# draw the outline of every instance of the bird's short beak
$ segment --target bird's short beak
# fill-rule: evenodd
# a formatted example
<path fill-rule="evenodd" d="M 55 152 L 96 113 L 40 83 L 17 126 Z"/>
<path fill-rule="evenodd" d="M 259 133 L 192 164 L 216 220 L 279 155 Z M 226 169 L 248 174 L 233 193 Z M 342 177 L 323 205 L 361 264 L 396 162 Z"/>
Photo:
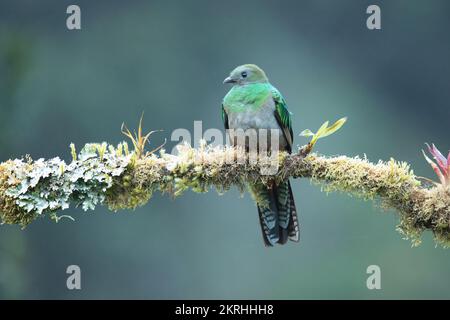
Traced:
<path fill-rule="evenodd" d="M 226 77 L 228 78 L 225 78 L 223 82 L 224 84 L 229 83 L 236 83 L 236 80 L 230 77 Z"/>

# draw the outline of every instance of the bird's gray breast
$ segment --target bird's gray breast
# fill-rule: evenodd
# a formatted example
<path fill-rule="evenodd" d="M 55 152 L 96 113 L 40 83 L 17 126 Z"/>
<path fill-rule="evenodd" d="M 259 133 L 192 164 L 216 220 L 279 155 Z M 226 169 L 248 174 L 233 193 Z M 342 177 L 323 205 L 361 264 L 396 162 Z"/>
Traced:
<path fill-rule="evenodd" d="M 268 99 L 261 107 L 255 109 L 253 106 L 248 106 L 242 111 L 238 112 L 234 112 L 231 110 L 228 111 L 228 117 L 229 127 L 235 129 L 278 129 L 280 128 L 274 116 L 275 105 L 272 99 Z"/>
<path fill-rule="evenodd" d="M 233 145 L 237 145 L 236 135 L 242 134 L 242 130 L 250 139 L 254 139 L 258 145 L 261 143 L 260 139 L 263 138 L 267 139 L 267 144 L 265 144 L 268 148 L 272 149 L 278 144 L 278 149 L 284 150 L 287 145 L 284 135 L 274 115 L 275 109 L 275 105 L 272 98 L 270 98 L 260 107 L 256 109 L 252 106 L 245 107 L 243 111 L 237 112 L 227 111 L 228 121 L 230 138 Z M 249 145 L 248 140 L 245 144 L 248 149 Z M 278 143 L 272 143 L 277 139 Z"/>

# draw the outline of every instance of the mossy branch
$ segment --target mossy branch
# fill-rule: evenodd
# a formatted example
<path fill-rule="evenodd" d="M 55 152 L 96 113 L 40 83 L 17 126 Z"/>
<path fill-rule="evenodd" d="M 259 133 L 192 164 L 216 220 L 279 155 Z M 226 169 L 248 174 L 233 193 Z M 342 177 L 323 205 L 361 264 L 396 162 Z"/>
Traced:
<path fill-rule="evenodd" d="M 211 147 L 203 144 L 197 149 L 181 145 L 176 156 L 164 152 L 147 154 L 138 158 L 129 152 L 125 142 L 115 147 L 104 144 L 87 144 L 78 155 L 72 147 L 73 161 L 68 164 L 58 158 L 34 161 L 30 159 L 10 160 L 0 164 L 0 217 L 3 223 L 25 226 L 38 217 L 48 215 L 56 221 L 67 216 L 58 216 L 58 212 L 73 206 L 80 206 L 85 210 L 94 209 L 96 205 L 106 205 L 110 210 L 131 209 L 144 204 L 149 200 L 153 192 L 158 191 L 177 196 L 188 189 L 198 192 L 205 192 L 214 186 L 221 193 L 234 186 L 243 191 L 247 182 L 258 182 L 269 183 L 270 179 L 309 178 L 314 182 L 322 184 L 325 191 L 340 191 L 368 199 L 381 201 L 383 207 L 396 209 L 400 217 L 399 231 L 415 245 L 419 244 L 422 231 L 429 230 L 433 232 L 436 242 L 446 247 L 450 245 L 450 189 L 442 185 L 431 186 L 421 183 L 406 163 L 393 160 L 374 164 L 365 159 L 344 156 L 327 157 L 316 154 L 305 155 L 305 148 L 292 155 L 281 153 L 275 158 L 263 157 L 254 162 L 248 160 L 250 155 L 239 149 L 228 147 Z M 279 165 L 277 173 L 273 175 L 263 174 L 265 168 L 275 163 Z"/>

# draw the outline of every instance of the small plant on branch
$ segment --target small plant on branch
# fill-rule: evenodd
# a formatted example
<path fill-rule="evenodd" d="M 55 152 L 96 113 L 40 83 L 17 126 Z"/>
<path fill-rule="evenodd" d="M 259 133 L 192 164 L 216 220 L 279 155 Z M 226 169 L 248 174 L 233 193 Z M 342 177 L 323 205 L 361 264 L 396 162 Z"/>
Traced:
<path fill-rule="evenodd" d="M 424 156 L 426 160 L 430 165 L 433 169 L 438 177 L 441 185 L 445 188 L 450 188 L 450 150 L 446 158 L 433 143 L 430 147 L 430 145 L 426 143 L 429 153 L 432 155 L 436 162 L 432 161 L 426 154 L 422 149 L 422 151 Z M 439 183 L 434 183 L 437 184 Z"/>
<path fill-rule="evenodd" d="M 303 154 L 307 154 L 311 152 L 314 146 L 319 139 L 330 135 L 338 131 L 345 123 L 347 119 L 347 117 L 343 117 L 330 126 L 327 125 L 329 125 L 329 121 L 324 122 L 321 127 L 320 127 L 316 133 L 313 133 L 310 129 L 306 129 L 300 133 L 300 136 L 304 136 L 307 137 L 311 136 L 312 137 L 310 142 L 304 147 Z"/>
<path fill-rule="evenodd" d="M 135 129 L 132 133 L 126 126 L 124 122 L 121 127 L 121 132 L 130 139 L 134 147 L 134 154 L 136 159 L 140 159 L 146 155 L 150 153 L 154 153 L 160 149 L 164 146 L 165 142 L 161 145 L 155 149 L 145 153 L 145 146 L 148 141 L 149 143 L 149 138 L 152 134 L 162 130 L 154 130 L 144 134 L 142 130 L 142 125 L 144 113 L 142 113 L 139 123 L 137 133 Z"/>

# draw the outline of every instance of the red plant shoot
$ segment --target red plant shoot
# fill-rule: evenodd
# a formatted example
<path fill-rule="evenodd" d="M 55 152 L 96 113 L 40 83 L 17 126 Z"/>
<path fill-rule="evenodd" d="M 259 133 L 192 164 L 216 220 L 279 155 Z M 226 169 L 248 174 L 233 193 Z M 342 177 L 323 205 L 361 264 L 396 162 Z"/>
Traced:
<path fill-rule="evenodd" d="M 434 170 L 439 179 L 441 184 L 446 187 L 450 187 L 450 151 L 446 158 L 433 143 L 431 147 L 430 145 L 426 144 L 429 152 L 434 158 L 435 162 L 428 157 L 422 149 L 422 151 L 426 160 Z"/>

